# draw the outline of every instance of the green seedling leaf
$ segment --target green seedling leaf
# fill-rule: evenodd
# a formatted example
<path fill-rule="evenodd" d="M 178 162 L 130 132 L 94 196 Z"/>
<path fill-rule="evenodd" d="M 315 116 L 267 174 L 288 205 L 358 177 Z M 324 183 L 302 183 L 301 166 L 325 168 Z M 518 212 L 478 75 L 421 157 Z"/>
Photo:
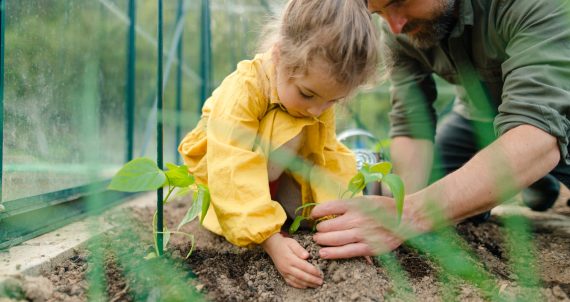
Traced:
<path fill-rule="evenodd" d="M 400 223 L 403 211 L 404 197 L 404 186 L 403 182 L 400 177 L 394 174 L 388 174 L 384 176 L 383 182 L 391 191 L 394 197 L 396 203 L 396 207 L 398 216 L 398 224 Z"/>
<path fill-rule="evenodd" d="M 165 173 L 168 179 L 170 187 L 171 186 L 182 188 L 187 187 L 194 184 L 195 180 L 193 176 L 188 172 L 188 168 L 184 165 L 178 166 L 171 163 L 165 163 L 168 169 Z"/>
<path fill-rule="evenodd" d="M 200 212 L 201 206 L 197 197 L 198 193 L 199 192 L 194 192 L 194 196 L 192 205 L 191 205 L 182 221 L 181 221 L 177 227 L 177 230 L 180 230 L 183 226 L 192 221 L 197 217 Z"/>
<path fill-rule="evenodd" d="M 295 214 L 295 215 L 299 215 L 299 211 L 301 211 L 306 208 L 309 207 L 318 205 L 318 203 L 307 203 L 302 205 L 297 208 L 296 207 Z"/>
<path fill-rule="evenodd" d="M 194 191 L 193 200 L 192 206 L 188 210 L 185 216 L 176 229 L 179 230 L 183 226 L 193 220 L 201 213 L 200 222 L 201 224 L 208 210 L 210 203 L 210 195 L 207 186 L 203 185 L 198 185 L 198 190 Z"/>
<path fill-rule="evenodd" d="M 201 199 L 201 212 L 200 223 L 202 224 L 205 217 L 209 208 L 210 203 L 211 199 L 208 187 L 207 187 L 203 185 L 198 185 L 198 191 L 203 193 L 201 195 L 199 194 L 198 198 Z"/>
<path fill-rule="evenodd" d="M 305 217 L 301 216 L 297 216 L 294 220 L 289 229 L 289 233 L 292 234 L 294 234 L 298 229 L 299 228 L 302 221 L 305 220 Z"/>
<path fill-rule="evenodd" d="M 381 162 L 370 166 L 369 171 L 372 173 L 381 173 L 382 175 L 386 175 L 390 173 L 392 169 L 392 164 L 389 162 Z"/>
<path fill-rule="evenodd" d="M 132 192 L 153 191 L 165 185 L 166 177 L 165 173 L 160 169 L 158 167 L 154 161 L 148 158 L 137 158 L 127 163 L 116 173 L 107 189 L 125 192 Z"/>
<path fill-rule="evenodd" d="M 189 187 L 183 187 L 178 189 L 175 195 L 177 197 L 182 197 L 186 196 L 192 192 L 194 191 Z"/>

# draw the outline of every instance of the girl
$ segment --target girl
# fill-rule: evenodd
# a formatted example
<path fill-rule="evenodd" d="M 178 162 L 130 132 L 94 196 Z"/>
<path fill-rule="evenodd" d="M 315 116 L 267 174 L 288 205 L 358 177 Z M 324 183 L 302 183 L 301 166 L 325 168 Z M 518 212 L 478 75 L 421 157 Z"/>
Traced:
<path fill-rule="evenodd" d="M 377 65 L 377 37 L 364 0 L 290 0 L 270 36 L 265 42 L 265 52 L 258 55 L 252 60 L 239 62 L 236 70 L 225 79 L 203 106 L 201 121 L 181 142 L 179 150 L 191 172 L 199 183 L 208 184 L 211 196 L 211 206 L 202 225 L 238 246 L 260 244 L 272 259 L 277 269 L 289 285 L 299 288 L 316 287 L 322 284 L 322 277 L 318 269 L 305 260 L 310 256 L 295 240 L 279 233 L 288 215 L 293 218 L 295 208 L 305 203 L 325 201 L 338 198 L 338 194 L 346 189 L 349 179 L 356 173 L 355 160 L 351 152 L 336 140 L 333 104 L 346 98 L 358 87 L 373 78 Z M 298 198 L 293 197 L 295 192 L 285 192 L 291 187 L 297 187 Z"/>

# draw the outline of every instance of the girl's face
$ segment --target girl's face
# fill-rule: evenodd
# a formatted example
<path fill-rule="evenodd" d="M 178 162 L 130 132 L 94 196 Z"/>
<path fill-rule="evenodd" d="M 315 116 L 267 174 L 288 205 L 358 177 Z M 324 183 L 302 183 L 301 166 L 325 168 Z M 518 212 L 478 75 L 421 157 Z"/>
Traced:
<path fill-rule="evenodd" d="M 288 69 L 279 64 L 277 59 L 276 70 L 277 92 L 281 103 L 291 116 L 300 117 L 318 117 L 337 102 L 345 98 L 351 90 L 340 85 L 329 75 L 324 60 L 313 60 L 306 73 L 301 75 L 295 75 Z"/>

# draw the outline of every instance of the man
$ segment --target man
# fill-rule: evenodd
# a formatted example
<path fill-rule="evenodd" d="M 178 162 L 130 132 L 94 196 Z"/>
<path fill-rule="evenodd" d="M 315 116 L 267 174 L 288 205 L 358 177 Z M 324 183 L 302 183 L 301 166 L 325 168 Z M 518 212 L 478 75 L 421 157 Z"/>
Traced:
<path fill-rule="evenodd" d="M 528 203 L 536 209 L 547 209 L 558 196 L 557 179 L 568 186 L 570 182 L 570 158 L 568 150 L 570 127 L 570 30 L 569 0 L 540 1 L 532 0 L 368 0 L 370 12 L 380 15 L 385 20 L 384 35 L 391 86 L 392 111 L 390 115 L 392 144 L 391 149 L 394 172 L 402 177 L 408 194 L 405 199 L 402 222 L 398 227 L 386 217 L 395 216 L 394 202 L 390 197 L 370 196 L 351 201 L 335 201 L 316 206 L 312 212 L 313 218 L 334 215 L 338 217 L 320 223 L 314 236 L 316 242 L 327 247 L 320 250 L 322 258 L 344 258 L 377 254 L 394 249 L 411 236 L 430 231 L 437 227 L 436 218 L 452 223 L 486 212 L 521 189 L 533 186 L 538 194 L 523 194 Z M 432 105 L 437 95 L 432 73 L 457 86 L 457 96 L 452 113 L 440 124 L 435 135 L 436 115 Z M 375 213 L 384 213 L 384 218 L 373 218 L 362 210 L 363 206 Z M 427 186 L 433 165 L 436 177 L 445 176 Z"/>

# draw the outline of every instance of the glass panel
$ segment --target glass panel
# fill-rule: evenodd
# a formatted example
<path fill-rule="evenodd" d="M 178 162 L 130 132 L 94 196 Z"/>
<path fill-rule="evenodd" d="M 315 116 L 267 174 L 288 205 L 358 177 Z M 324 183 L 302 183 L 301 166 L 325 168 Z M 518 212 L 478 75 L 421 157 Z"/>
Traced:
<path fill-rule="evenodd" d="M 80 0 L 60 0 L 30 1 L 6 0 L 5 114 L 4 141 L 3 201 L 11 200 L 83 185 L 112 175 L 113 168 L 121 164 L 125 155 L 124 124 L 126 25 L 125 18 L 126 0 Z"/>
<path fill-rule="evenodd" d="M 164 162 L 176 163 L 179 157 L 177 150 L 179 140 L 176 136 L 176 131 L 177 125 L 182 122 L 177 120 L 179 116 L 176 111 L 177 91 L 176 92 L 178 68 L 182 66 L 181 84 L 186 85 L 196 81 L 189 82 L 189 76 L 197 76 L 194 70 L 187 64 L 191 63 L 183 56 L 181 61 L 179 61 L 178 54 L 178 47 L 181 38 L 184 52 L 184 40 L 190 40 L 192 43 L 190 47 L 195 47 L 197 51 L 199 44 L 198 36 L 193 36 L 189 31 L 192 27 L 195 31 L 199 26 L 199 21 L 195 13 L 199 13 L 200 1 L 182 1 L 182 6 L 179 11 L 179 1 L 164 1 L 164 46 L 165 44 L 163 66 L 165 86 L 163 107 L 164 127 L 163 137 L 164 143 Z M 198 99 L 182 95 L 182 100 L 186 99 L 190 102 L 198 104 Z M 191 23 L 187 22 L 192 12 L 194 12 L 194 17 Z M 182 14 L 180 22 L 177 20 L 179 13 Z M 184 27 L 189 23 L 189 27 Z"/>
<path fill-rule="evenodd" d="M 214 0 L 210 2 L 212 8 L 211 19 L 212 37 L 213 87 L 217 87 L 225 77 L 234 71 L 238 62 L 245 59 L 252 59 L 255 55 L 260 33 L 263 25 L 267 18 L 269 11 L 263 6 L 259 0 L 239 0 L 235 1 L 227 0 Z"/>
<path fill-rule="evenodd" d="M 211 18 L 212 77 L 212 86 L 214 90 L 224 78 L 234 71 L 238 62 L 245 59 L 250 59 L 254 56 L 257 43 L 257 38 L 268 11 L 261 5 L 259 0 L 239 0 L 235 1 L 223 0 L 210 0 Z M 199 98 L 199 92 L 201 83 L 200 74 L 200 62 L 201 58 L 200 47 L 200 35 L 201 1 L 191 1 L 187 4 L 189 9 L 185 22 L 186 26 L 183 37 L 184 60 L 183 65 L 183 88 L 182 109 L 180 121 L 182 136 L 193 129 L 200 117 Z M 175 104 L 175 66 L 173 66 L 165 92 L 165 115 L 173 111 Z M 165 118 L 165 146 L 172 145 L 176 146 L 178 142 L 174 136 L 175 131 L 169 128 L 175 125 L 169 125 L 171 119 Z M 165 161 L 173 161 L 169 154 L 165 154 Z"/>
<path fill-rule="evenodd" d="M 156 119 L 151 117 L 152 109 L 155 104 L 156 97 L 157 73 L 157 1 L 137 1 L 136 24 L 137 24 L 136 37 L 136 62 L 135 91 L 135 101 L 134 130 L 135 134 L 134 147 L 134 157 L 145 156 L 156 159 Z"/>

